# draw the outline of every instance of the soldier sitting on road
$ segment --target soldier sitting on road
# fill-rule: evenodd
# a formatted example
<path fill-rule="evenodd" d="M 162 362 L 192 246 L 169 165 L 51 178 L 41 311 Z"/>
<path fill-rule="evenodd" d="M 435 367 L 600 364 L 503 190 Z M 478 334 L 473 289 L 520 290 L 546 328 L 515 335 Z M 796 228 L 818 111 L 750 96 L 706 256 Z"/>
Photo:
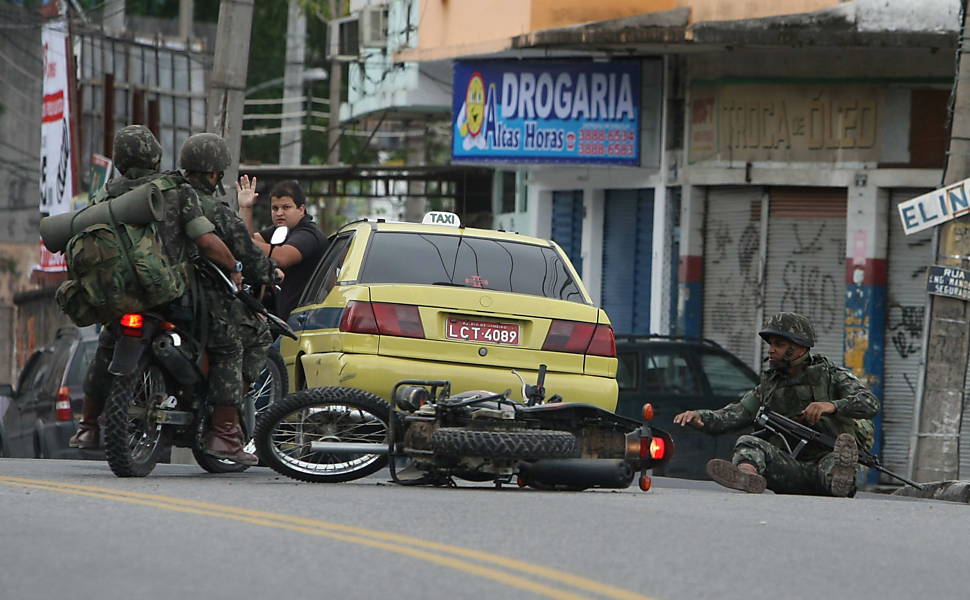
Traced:
<path fill-rule="evenodd" d="M 764 431 L 738 437 L 731 461 L 713 459 L 707 463 L 707 473 L 715 481 L 723 486 L 751 493 L 761 493 L 767 488 L 777 493 L 828 495 L 842 497 L 854 495 L 859 445 L 871 446 L 873 429 L 870 420 L 879 410 L 878 400 L 866 386 L 848 370 L 835 365 L 827 358 L 809 351 L 817 339 L 809 319 L 801 314 L 781 312 L 771 317 L 759 334 L 769 345 L 769 368 L 762 373 L 760 383 L 738 401 L 718 410 L 689 410 L 675 416 L 674 424 L 691 426 L 712 435 L 739 430 L 754 424 L 760 405 L 803 423 L 836 439 L 834 451 L 808 445 L 794 459 L 780 435 Z"/>

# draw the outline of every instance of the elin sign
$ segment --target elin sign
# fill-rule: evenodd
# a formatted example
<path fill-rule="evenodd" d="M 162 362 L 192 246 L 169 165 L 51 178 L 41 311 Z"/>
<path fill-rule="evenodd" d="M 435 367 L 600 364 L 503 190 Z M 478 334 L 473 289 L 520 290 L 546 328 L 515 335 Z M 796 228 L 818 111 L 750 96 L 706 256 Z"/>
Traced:
<path fill-rule="evenodd" d="M 457 61 L 454 65 L 452 158 L 458 161 L 482 161 L 560 163 L 588 163 L 638 165 L 640 149 L 640 63 L 636 61 L 593 62 L 589 61 Z"/>
<path fill-rule="evenodd" d="M 970 178 L 954 184 L 917 197 L 899 204 L 898 209 L 905 235 L 911 234 L 943 223 L 953 219 L 970 213 Z"/>

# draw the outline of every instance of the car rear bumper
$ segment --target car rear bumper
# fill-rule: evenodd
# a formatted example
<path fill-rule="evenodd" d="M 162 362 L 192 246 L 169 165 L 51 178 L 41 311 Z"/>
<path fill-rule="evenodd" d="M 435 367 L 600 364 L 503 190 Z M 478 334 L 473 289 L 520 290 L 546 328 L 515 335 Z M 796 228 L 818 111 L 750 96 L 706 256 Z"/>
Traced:
<path fill-rule="evenodd" d="M 308 387 L 339 386 L 358 388 L 388 399 L 395 384 L 403 379 L 434 379 L 451 381 L 453 393 L 479 389 L 500 392 L 510 388 L 514 399 L 521 400 L 521 381 L 507 368 L 474 366 L 462 364 L 420 360 L 364 354 L 320 353 L 303 355 L 302 363 Z M 546 398 L 560 394 L 565 401 L 592 404 L 611 411 L 616 409 L 618 390 L 615 378 L 565 373 L 549 372 L 545 378 Z M 537 371 L 515 369 L 531 385 L 536 382 Z"/>

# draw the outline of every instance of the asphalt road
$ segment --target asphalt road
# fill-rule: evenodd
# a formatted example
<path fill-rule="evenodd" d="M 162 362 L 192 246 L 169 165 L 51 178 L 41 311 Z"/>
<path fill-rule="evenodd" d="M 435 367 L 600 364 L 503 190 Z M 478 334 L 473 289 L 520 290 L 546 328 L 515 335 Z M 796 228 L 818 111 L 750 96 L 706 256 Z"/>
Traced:
<path fill-rule="evenodd" d="M 413 488 L 388 485 L 386 472 L 352 483 L 327 485 L 296 483 L 262 467 L 231 475 L 209 476 L 193 465 L 159 465 L 147 479 L 119 479 L 101 462 L 0 459 L 0 600 L 129 600 L 266 598 L 270 600 L 410 598 L 550 598 L 673 599 L 970 598 L 970 575 L 966 567 L 969 506 L 864 493 L 853 499 L 741 494 L 709 483 L 657 478 L 651 491 L 540 492 L 507 487 Z"/>

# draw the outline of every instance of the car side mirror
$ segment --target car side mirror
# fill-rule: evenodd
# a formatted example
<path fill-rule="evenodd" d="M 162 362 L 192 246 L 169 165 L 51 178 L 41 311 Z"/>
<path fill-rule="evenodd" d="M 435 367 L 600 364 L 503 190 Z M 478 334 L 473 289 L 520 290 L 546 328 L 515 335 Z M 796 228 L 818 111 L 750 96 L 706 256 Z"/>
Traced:
<path fill-rule="evenodd" d="M 0 384 L 0 396 L 5 396 L 14 397 L 14 389 L 12 385 L 8 383 L 3 383 L 5 384 Z"/>

